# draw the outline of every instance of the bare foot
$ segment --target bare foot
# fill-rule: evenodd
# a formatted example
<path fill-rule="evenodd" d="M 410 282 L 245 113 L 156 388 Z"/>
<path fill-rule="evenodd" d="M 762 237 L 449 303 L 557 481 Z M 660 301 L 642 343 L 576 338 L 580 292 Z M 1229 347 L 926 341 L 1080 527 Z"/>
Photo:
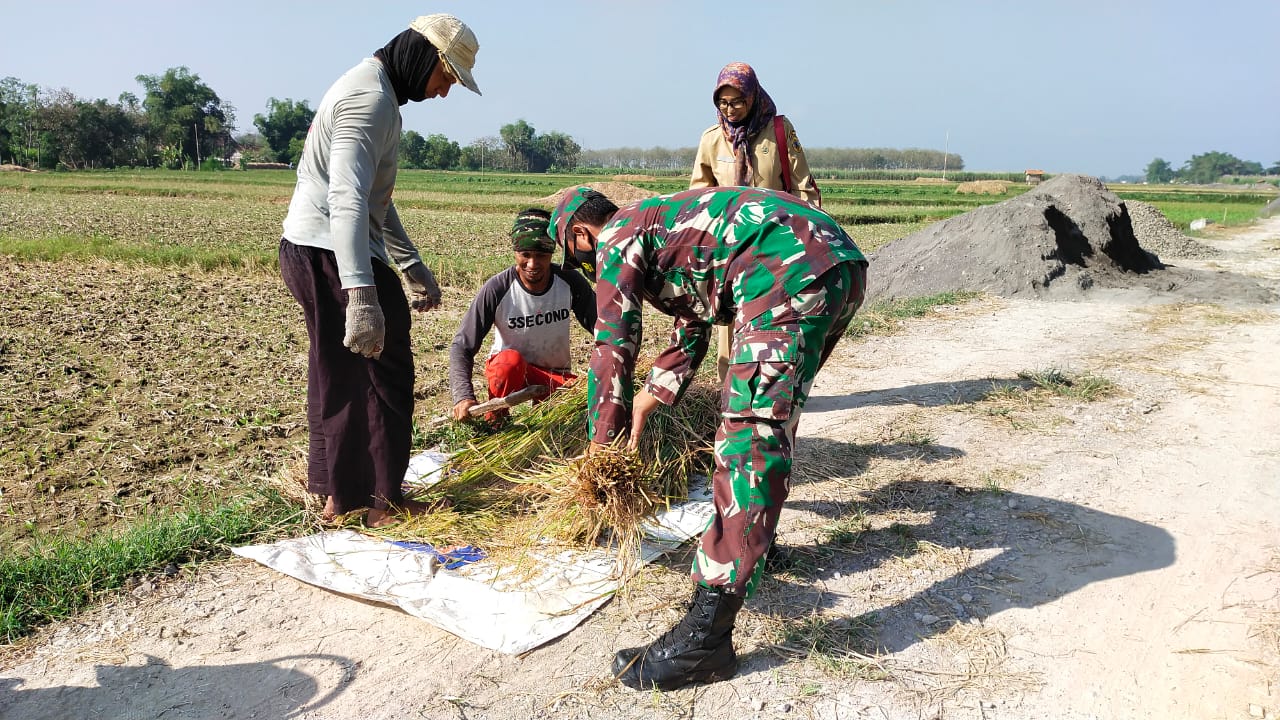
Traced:
<path fill-rule="evenodd" d="M 329 523 L 333 522 L 336 516 L 336 512 L 334 506 L 334 501 L 332 496 L 327 496 L 325 504 L 320 517 L 321 521 L 325 523 Z"/>
<path fill-rule="evenodd" d="M 452 502 L 445 497 L 429 503 L 415 500 L 404 499 L 399 505 L 383 510 L 373 508 L 368 511 L 365 523 L 368 528 L 381 528 L 396 524 L 407 516 L 422 515 L 452 507 Z"/>

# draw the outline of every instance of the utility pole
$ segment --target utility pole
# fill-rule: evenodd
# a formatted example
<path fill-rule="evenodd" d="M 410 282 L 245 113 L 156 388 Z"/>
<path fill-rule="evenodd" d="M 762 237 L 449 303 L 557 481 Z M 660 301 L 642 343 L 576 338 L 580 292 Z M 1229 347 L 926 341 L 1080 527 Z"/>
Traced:
<path fill-rule="evenodd" d="M 946 176 L 947 162 L 949 151 L 949 128 L 946 132 L 946 136 L 944 148 L 944 163 L 942 173 L 942 178 L 945 182 Z"/>
<path fill-rule="evenodd" d="M 198 123 L 193 123 L 193 130 L 195 138 L 195 142 L 196 158 L 195 169 L 199 171 L 200 165 L 200 153 L 199 146 L 198 127 Z"/>

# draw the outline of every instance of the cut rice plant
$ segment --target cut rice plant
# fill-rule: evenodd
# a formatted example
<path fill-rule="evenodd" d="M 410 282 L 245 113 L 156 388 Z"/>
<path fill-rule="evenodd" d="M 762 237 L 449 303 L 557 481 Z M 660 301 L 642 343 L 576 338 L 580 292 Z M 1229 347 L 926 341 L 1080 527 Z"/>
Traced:
<path fill-rule="evenodd" d="M 628 576 L 638 565 L 642 535 L 641 524 L 661 507 L 665 499 L 637 453 L 618 444 L 601 447 L 592 454 L 574 461 L 564 467 L 551 466 L 543 479 L 550 495 L 538 512 L 533 525 L 542 532 L 536 533 L 563 542 L 592 545 L 608 542 L 616 547 L 619 560 L 619 572 Z"/>
<path fill-rule="evenodd" d="M 719 416 L 718 395 L 711 381 L 697 378 L 675 406 L 660 406 L 648 419 L 637 451 L 627 451 L 620 445 L 605 446 L 586 457 L 587 394 L 585 381 L 557 390 L 548 400 L 513 414 L 507 423 L 489 434 L 477 436 L 451 458 L 440 483 L 431 488 L 430 495 L 446 494 L 453 502 L 453 508 L 410 519 L 379 534 L 401 539 L 421 540 L 435 544 L 472 544 L 484 547 L 489 556 L 502 565 L 520 565 L 520 558 L 536 545 L 543 551 L 547 541 L 574 547 L 608 545 L 618 551 L 622 571 L 630 571 L 639 552 L 642 524 L 664 506 L 687 498 L 690 477 L 709 471 L 712 457 L 711 444 Z"/>

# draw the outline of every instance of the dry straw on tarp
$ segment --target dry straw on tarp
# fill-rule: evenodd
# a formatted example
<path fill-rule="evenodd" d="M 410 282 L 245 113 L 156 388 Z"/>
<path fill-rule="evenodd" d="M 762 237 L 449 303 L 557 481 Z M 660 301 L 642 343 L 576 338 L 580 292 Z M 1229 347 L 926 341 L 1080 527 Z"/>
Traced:
<path fill-rule="evenodd" d="M 455 502 L 451 509 L 412 518 L 379 534 L 400 539 L 424 540 L 436 545 L 471 544 L 481 546 L 496 560 L 512 560 L 534 545 L 550 540 L 569 546 L 593 546 L 603 541 L 618 550 L 624 568 L 629 568 L 639 548 L 640 524 L 658 509 L 687 497 L 690 476 L 708 473 L 712 458 L 711 447 L 719 416 L 717 392 L 711 378 L 696 379 L 675 407 L 661 406 L 649 417 L 637 453 L 612 445 L 586 459 L 586 381 L 556 391 L 547 401 L 512 415 L 510 422 L 497 432 L 474 439 L 451 459 L 442 481 L 431 490 L 433 496 L 442 492 Z"/>

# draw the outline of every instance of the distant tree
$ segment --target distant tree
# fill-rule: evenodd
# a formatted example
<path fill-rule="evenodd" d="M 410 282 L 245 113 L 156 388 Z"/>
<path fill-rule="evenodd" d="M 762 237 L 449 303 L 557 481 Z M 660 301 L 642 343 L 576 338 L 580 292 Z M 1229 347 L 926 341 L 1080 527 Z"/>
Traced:
<path fill-rule="evenodd" d="M 39 91 L 37 86 L 23 83 L 15 77 L 0 78 L 0 160 L 23 165 L 37 164 L 39 153 L 39 134 L 37 122 Z"/>
<path fill-rule="evenodd" d="M 1266 170 L 1266 174 L 1271 175 L 1280 175 L 1280 161 L 1276 161 L 1273 165 Z"/>
<path fill-rule="evenodd" d="M 426 144 L 425 138 L 415 131 L 402 131 L 398 154 L 398 167 L 403 168 L 413 168 L 420 169 L 424 167 L 424 156 Z"/>
<path fill-rule="evenodd" d="M 78 98 L 68 90 L 64 89 L 54 93 L 43 100 L 37 112 L 42 132 L 42 163 L 48 167 L 62 166 L 71 169 L 102 168 L 133 164 L 140 161 L 136 140 L 139 132 L 135 116 L 130 114 L 125 107 L 102 100 L 87 102 Z"/>
<path fill-rule="evenodd" d="M 1214 151 L 1194 156 L 1183 165 L 1178 174 L 1180 178 L 1196 184 L 1207 184 L 1218 182 L 1224 175 L 1233 174 L 1242 174 L 1243 164 L 1239 159 L 1228 153 Z"/>
<path fill-rule="evenodd" d="M 253 122 L 270 150 L 275 162 L 296 164 L 301 154 L 301 143 L 295 144 L 295 140 L 300 139 L 304 140 L 315 113 L 305 100 L 295 101 L 288 98 L 281 100 L 271 97 L 268 101 L 268 112 L 265 116 L 261 114 L 255 114 Z"/>
<path fill-rule="evenodd" d="M 198 165 L 201 157 L 216 157 L 232 146 L 231 132 L 234 128 L 234 108 L 224 104 L 217 94 L 186 67 L 169 68 L 163 75 L 138 75 L 136 79 L 146 91 L 143 106 L 146 112 L 150 139 L 160 153 L 163 164 L 177 167 L 190 163 Z"/>
<path fill-rule="evenodd" d="M 1173 180 L 1174 176 L 1174 171 L 1172 167 L 1168 162 L 1161 158 L 1157 157 L 1150 162 L 1146 168 L 1145 174 L 1145 178 L 1148 183 L 1157 184 L 1166 184 Z"/>
<path fill-rule="evenodd" d="M 240 163 L 259 162 L 276 162 L 274 154 L 267 145 L 265 139 L 259 134 L 255 132 L 238 135 L 233 139 L 237 149 L 240 153 Z"/>
<path fill-rule="evenodd" d="M 289 161 L 292 165 L 296 166 L 304 150 L 305 144 L 305 136 L 303 137 L 296 137 L 290 140 L 288 150 L 288 156 L 292 159 Z"/>
<path fill-rule="evenodd" d="M 563 171 L 572 169 L 577 166 L 579 154 L 581 150 L 580 146 L 568 135 L 557 132 L 551 132 L 535 138 L 534 143 L 534 155 L 530 169 L 534 172 L 545 172 L 552 168 Z"/>
<path fill-rule="evenodd" d="M 523 172 L 529 172 L 536 162 L 535 158 L 537 149 L 535 141 L 536 131 L 526 120 L 521 119 L 513 123 L 502 126 L 500 130 L 500 137 L 509 156 L 514 169 Z"/>
<path fill-rule="evenodd" d="M 692 147 L 675 148 L 655 147 L 649 148 L 624 147 L 595 150 L 581 150 L 574 167 L 607 168 L 642 170 L 664 170 L 685 169 L 691 166 L 697 150 Z"/>
<path fill-rule="evenodd" d="M 892 148 L 832 148 L 809 147 L 804 150 L 810 167 L 816 169 L 851 170 L 939 170 L 960 171 L 965 167 L 961 156 L 955 153 L 919 148 L 898 149 Z"/>
<path fill-rule="evenodd" d="M 1261 175 L 1266 173 L 1261 163 L 1254 161 L 1240 161 L 1240 164 L 1235 174 L 1246 175 Z"/>
<path fill-rule="evenodd" d="M 475 170 L 510 169 L 509 157 L 504 150 L 502 140 L 495 136 L 485 136 L 477 139 L 461 149 L 459 165 L 466 169 Z"/>
<path fill-rule="evenodd" d="M 267 150 L 266 142 L 260 134 L 256 133 L 245 133 L 234 137 L 234 142 L 241 153 L 245 154 Z"/>
<path fill-rule="evenodd" d="M 432 169 L 450 169 L 458 166 L 462 152 L 461 148 L 458 143 L 450 140 L 442 134 L 432 134 L 426 138 L 423 146 L 421 167 Z"/>

